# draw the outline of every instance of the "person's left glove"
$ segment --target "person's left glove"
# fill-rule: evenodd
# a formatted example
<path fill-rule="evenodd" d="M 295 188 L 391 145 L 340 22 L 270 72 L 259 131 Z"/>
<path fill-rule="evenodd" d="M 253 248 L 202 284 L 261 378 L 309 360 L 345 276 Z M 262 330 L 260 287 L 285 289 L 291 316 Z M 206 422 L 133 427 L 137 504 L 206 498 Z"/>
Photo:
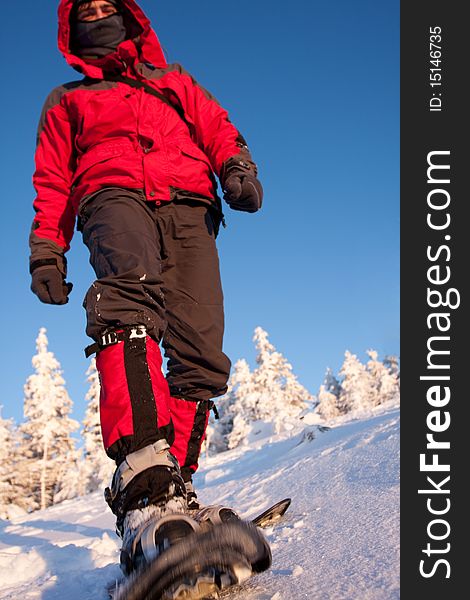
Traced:
<path fill-rule="evenodd" d="M 262 207 L 263 191 L 261 184 L 257 178 L 253 175 L 241 172 L 238 173 L 234 172 L 227 179 L 224 186 L 224 198 L 232 209 L 251 213 L 256 212 Z"/>
<path fill-rule="evenodd" d="M 221 177 L 221 182 L 224 194 L 224 198 L 227 203 L 232 209 L 252 213 L 256 212 L 261 208 L 263 199 L 263 190 L 262 186 L 250 164 L 243 161 L 232 161 L 228 160 L 226 164 Z"/>
<path fill-rule="evenodd" d="M 62 274 L 57 265 L 39 265 L 31 271 L 32 279 L 31 290 L 37 295 L 41 302 L 48 304 L 62 305 L 68 303 L 68 296 L 74 286 L 70 283 L 66 283 L 64 275 Z"/>

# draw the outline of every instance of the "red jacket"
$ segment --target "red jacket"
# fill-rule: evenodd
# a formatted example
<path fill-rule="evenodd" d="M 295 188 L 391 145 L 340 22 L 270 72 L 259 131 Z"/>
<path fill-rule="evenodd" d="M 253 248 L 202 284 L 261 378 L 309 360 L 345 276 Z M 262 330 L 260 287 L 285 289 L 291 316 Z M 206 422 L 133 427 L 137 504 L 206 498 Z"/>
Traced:
<path fill-rule="evenodd" d="M 223 163 L 233 157 L 239 158 L 256 171 L 243 138 L 229 120 L 227 113 L 210 93 L 199 85 L 179 64 L 167 64 L 157 37 L 151 28 L 150 23 L 134 0 L 122 0 L 125 22 L 135 30 L 135 36 L 121 43 L 116 52 L 98 61 L 86 61 L 70 52 L 70 14 L 74 0 L 61 0 L 58 11 L 59 21 L 59 48 L 68 63 L 86 76 L 81 80 L 55 88 L 45 102 L 39 126 L 35 173 L 33 181 L 37 194 L 34 204 L 36 214 L 33 225 L 34 237 L 57 243 L 64 251 L 68 250 L 73 233 L 78 206 L 83 197 L 101 188 L 110 186 L 143 189 L 149 201 L 169 201 L 181 190 L 189 191 L 210 201 L 215 198 L 215 182 L 212 173 L 220 175 Z M 172 107 L 141 89 L 134 88 L 124 83 L 104 81 L 104 68 L 118 67 L 121 74 L 145 81 L 184 110 L 184 121 Z"/>

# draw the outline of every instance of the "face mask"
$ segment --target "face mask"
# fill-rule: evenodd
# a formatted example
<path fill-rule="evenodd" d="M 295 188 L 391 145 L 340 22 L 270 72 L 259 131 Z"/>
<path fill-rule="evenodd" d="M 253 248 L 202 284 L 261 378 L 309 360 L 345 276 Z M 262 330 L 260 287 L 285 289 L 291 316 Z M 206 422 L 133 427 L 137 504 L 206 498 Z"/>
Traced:
<path fill-rule="evenodd" d="M 118 14 L 111 15 L 95 21 L 86 22 L 84 21 L 75 21 L 73 31 L 73 38 L 74 44 L 77 54 L 102 57 L 116 50 L 117 46 L 126 39 L 126 29 L 124 25 L 122 15 Z"/>

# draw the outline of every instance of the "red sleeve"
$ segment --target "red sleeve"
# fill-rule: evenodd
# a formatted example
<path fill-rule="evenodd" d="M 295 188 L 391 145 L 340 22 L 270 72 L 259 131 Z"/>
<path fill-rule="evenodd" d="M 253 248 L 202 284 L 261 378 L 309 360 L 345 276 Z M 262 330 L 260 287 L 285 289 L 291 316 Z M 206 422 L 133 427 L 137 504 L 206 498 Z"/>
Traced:
<path fill-rule="evenodd" d="M 73 167 L 73 136 L 71 123 L 63 100 L 56 102 L 54 91 L 47 99 L 43 109 L 38 130 L 38 142 L 35 156 L 36 168 L 33 178 L 33 183 L 37 194 L 33 204 L 36 213 L 33 224 L 34 234 L 40 238 L 51 240 L 67 251 L 74 232 L 75 218 L 74 210 L 69 201 L 72 181 Z"/>
<path fill-rule="evenodd" d="M 220 176 L 223 163 L 234 156 L 242 160 L 256 172 L 256 166 L 252 159 L 245 140 L 235 126 L 231 123 L 227 111 L 221 106 L 213 95 L 197 83 L 195 79 L 180 66 L 184 88 L 183 109 L 194 125 L 198 144 L 208 157 L 216 174 Z"/>

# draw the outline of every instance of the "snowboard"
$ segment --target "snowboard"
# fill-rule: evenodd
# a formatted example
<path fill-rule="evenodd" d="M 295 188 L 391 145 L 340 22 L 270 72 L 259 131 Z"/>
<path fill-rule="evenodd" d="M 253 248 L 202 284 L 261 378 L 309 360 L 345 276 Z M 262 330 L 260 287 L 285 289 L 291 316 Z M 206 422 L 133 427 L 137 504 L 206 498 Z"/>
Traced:
<path fill-rule="evenodd" d="M 205 598 L 217 598 L 221 592 L 233 586 L 240 585 L 252 576 L 269 568 L 272 560 L 270 548 L 264 536 L 259 529 L 269 527 L 277 523 L 283 517 L 291 502 L 289 498 L 278 502 L 249 521 L 232 521 L 216 525 L 207 531 L 189 536 L 184 542 L 171 547 L 158 559 L 143 569 L 132 573 L 108 589 L 110 600 L 199 600 Z"/>

